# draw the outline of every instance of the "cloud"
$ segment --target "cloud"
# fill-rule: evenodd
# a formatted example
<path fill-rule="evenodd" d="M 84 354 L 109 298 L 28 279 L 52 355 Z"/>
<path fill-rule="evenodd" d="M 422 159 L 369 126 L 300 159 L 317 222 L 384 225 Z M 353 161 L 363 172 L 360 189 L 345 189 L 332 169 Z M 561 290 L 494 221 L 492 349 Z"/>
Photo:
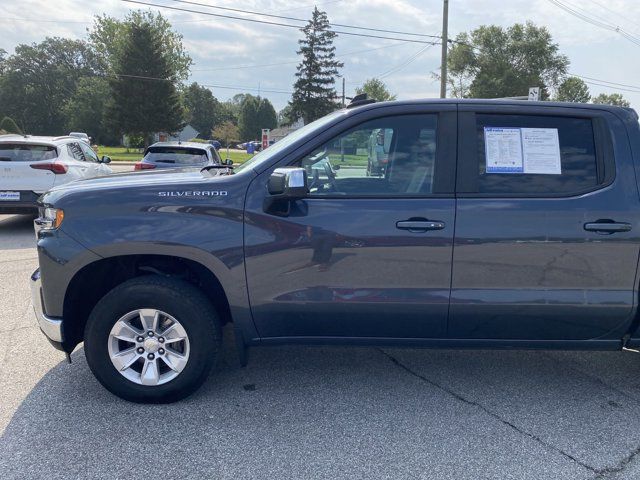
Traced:
<path fill-rule="evenodd" d="M 296 54 L 301 33 L 295 29 L 159 9 L 184 37 L 184 43 L 195 63 L 191 79 L 203 83 L 291 91 L 294 81 Z M 573 72 L 621 83 L 636 84 L 640 74 L 640 66 L 630 59 L 637 57 L 639 47 L 613 32 L 598 28 L 572 16 L 546 0 L 457 0 L 450 3 L 450 33 L 469 31 L 483 24 L 495 24 L 507 27 L 516 22 L 530 21 L 547 27 L 563 53 L 570 57 Z M 348 94 L 363 80 L 386 73 L 384 80 L 400 98 L 438 95 L 438 86 L 430 74 L 439 70 L 440 46 L 432 47 L 409 62 L 422 45 L 391 40 L 342 35 L 335 40 L 336 52 L 345 65 L 341 72 L 346 77 Z M 42 41 L 47 35 L 86 38 L 86 29 L 91 23 L 64 23 L 91 21 L 94 15 L 105 14 L 121 18 L 132 8 L 145 8 L 112 0 L 4 0 L 0 6 L 0 13 L 5 18 L 20 18 L 39 21 L 3 21 L 0 46 L 11 53 L 17 44 Z M 332 22 L 389 30 L 406 31 L 429 35 L 440 35 L 443 0 L 318 0 L 319 7 L 326 10 Z M 635 0 L 561 0 L 584 13 L 632 32 L 640 32 L 640 11 Z M 240 6 L 236 0 L 208 0 L 212 4 L 304 19 L 309 17 L 314 4 L 313 0 L 243 0 Z M 184 8 L 293 24 L 295 20 L 280 20 L 188 5 L 170 3 Z M 265 93 L 279 110 L 287 103 L 287 94 Z M 215 92 L 222 100 L 242 91 L 218 88 Z M 625 96 L 640 107 L 640 94 L 626 92 Z M 366 34 L 395 37 L 400 34 L 361 31 Z M 592 93 L 614 90 L 592 85 Z M 279 64 L 286 64 L 250 68 L 246 65 Z M 342 31 L 358 31 L 340 27 L 334 27 Z"/>

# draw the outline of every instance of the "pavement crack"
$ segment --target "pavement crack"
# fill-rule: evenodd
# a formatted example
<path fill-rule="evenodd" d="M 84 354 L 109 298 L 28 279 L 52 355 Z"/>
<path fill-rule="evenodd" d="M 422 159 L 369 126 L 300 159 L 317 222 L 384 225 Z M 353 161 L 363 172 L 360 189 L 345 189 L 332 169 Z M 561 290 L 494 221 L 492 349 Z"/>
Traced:
<path fill-rule="evenodd" d="M 595 479 L 605 479 L 611 475 L 618 474 L 624 471 L 627 466 L 631 463 L 638 454 L 640 454 L 640 446 L 639 446 L 620 461 L 617 465 L 613 467 L 609 467 L 602 469 L 598 470 Z"/>
<path fill-rule="evenodd" d="M 596 478 L 601 478 L 600 476 L 610 469 L 597 469 L 579 460 L 570 454 L 555 446 L 547 442 L 541 438 L 523 429 L 503 418 L 483 405 L 473 400 L 466 398 L 460 394 L 414 371 L 395 357 L 384 350 L 380 348 L 378 350 L 393 363 L 406 372 L 424 382 L 443 391 L 462 403 L 477 408 L 518 433 L 531 439 L 545 447 L 558 453 L 578 465 L 597 475 Z M 625 464 L 629 463 L 633 457 L 633 455 Z"/>

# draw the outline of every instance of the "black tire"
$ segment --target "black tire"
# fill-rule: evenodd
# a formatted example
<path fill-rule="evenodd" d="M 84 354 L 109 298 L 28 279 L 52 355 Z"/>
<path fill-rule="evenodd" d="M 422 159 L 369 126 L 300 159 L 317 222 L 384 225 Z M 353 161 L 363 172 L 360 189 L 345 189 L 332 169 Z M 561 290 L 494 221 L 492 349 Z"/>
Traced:
<path fill-rule="evenodd" d="M 88 319 L 84 337 L 85 353 L 90 368 L 97 379 L 107 390 L 126 400 L 138 403 L 170 403 L 183 399 L 198 389 L 206 379 L 213 365 L 220 355 L 221 347 L 221 330 L 219 317 L 211 303 L 200 290 L 183 281 L 173 278 L 151 275 L 132 279 L 121 284 L 105 295 L 95 306 Z M 108 341 L 110 332 L 117 320 L 127 313 L 142 308 L 152 308 L 163 311 L 178 320 L 186 331 L 189 339 L 190 351 L 187 364 L 177 377 L 161 385 L 147 386 L 134 383 L 119 373 L 111 361 L 108 349 Z"/>

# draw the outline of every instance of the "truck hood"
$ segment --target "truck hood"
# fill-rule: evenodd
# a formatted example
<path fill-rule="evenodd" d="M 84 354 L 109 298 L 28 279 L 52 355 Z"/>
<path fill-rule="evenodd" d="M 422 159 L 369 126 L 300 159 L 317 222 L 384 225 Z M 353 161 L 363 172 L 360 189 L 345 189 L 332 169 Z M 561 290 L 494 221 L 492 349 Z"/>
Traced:
<path fill-rule="evenodd" d="M 39 200 L 42 204 L 53 205 L 63 198 L 71 195 L 95 193 L 101 191 L 121 191 L 132 189 L 137 191 L 165 187 L 170 189 L 177 186 L 186 187 L 201 187 L 205 184 L 210 185 L 230 180 L 233 176 L 227 174 L 227 169 L 201 169 L 186 168 L 182 169 L 168 169 L 164 170 L 118 173 L 105 176 L 79 180 L 56 187 L 41 196 Z"/>

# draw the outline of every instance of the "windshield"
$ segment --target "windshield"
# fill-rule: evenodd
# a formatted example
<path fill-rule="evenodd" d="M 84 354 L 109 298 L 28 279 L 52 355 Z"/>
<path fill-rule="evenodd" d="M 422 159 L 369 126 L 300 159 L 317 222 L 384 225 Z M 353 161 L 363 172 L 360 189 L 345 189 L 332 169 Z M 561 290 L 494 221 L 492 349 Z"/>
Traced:
<path fill-rule="evenodd" d="M 57 156 L 56 148 L 52 146 L 40 145 L 10 144 L 0 144 L 0 161 L 28 161 L 51 160 L 56 158 Z"/>
<path fill-rule="evenodd" d="M 341 115 L 345 115 L 347 111 L 341 110 L 325 116 L 309 124 L 304 126 L 288 135 L 267 148 L 242 164 L 234 168 L 234 173 L 242 171 L 248 168 L 253 168 L 264 162 L 266 162 L 283 150 L 301 138 L 316 130 L 320 129 L 328 124 Z"/>
<path fill-rule="evenodd" d="M 205 150 L 194 148 L 164 147 L 150 147 L 147 152 L 143 160 L 148 162 L 159 163 L 182 164 L 180 165 L 191 164 L 198 164 L 207 163 L 208 160 L 207 155 Z"/>

